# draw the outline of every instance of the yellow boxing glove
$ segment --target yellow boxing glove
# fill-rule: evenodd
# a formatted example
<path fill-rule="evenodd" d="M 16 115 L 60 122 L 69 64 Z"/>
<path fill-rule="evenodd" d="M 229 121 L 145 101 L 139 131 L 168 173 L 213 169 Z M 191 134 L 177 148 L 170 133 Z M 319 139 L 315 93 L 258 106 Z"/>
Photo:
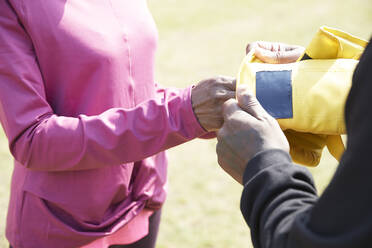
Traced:
<path fill-rule="evenodd" d="M 238 87 L 245 85 L 249 87 L 266 110 L 277 119 L 287 138 L 291 148 L 290 153 L 295 162 L 311 166 L 315 166 L 319 163 L 323 149 L 325 145 L 336 159 L 340 159 L 344 149 L 340 135 L 346 133 L 344 121 L 344 107 L 351 84 L 353 72 L 367 42 L 344 32 L 326 27 L 321 27 L 301 58 L 299 62 L 288 64 L 264 64 L 255 57 L 253 50 L 248 54 L 241 65 L 237 80 Z"/>
<path fill-rule="evenodd" d="M 285 136 L 286 136 L 290 146 L 290 154 L 293 160 L 297 163 L 309 166 L 314 166 L 318 165 L 321 159 L 322 152 L 327 143 L 327 135 L 313 134 L 312 133 L 298 132 L 289 129 L 284 131 Z"/>

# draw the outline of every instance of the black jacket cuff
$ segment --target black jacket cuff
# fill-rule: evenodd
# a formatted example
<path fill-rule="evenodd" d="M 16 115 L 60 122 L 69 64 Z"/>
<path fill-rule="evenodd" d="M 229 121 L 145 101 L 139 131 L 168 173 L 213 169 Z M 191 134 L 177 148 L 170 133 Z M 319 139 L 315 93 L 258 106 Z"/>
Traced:
<path fill-rule="evenodd" d="M 250 180 L 262 170 L 276 164 L 281 163 L 290 163 L 292 162 L 291 158 L 289 154 L 283 150 L 277 149 L 269 149 L 271 150 L 267 150 L 257 153 L 248 163 L 243 176 L 243 184 L 245 184 Z"/>

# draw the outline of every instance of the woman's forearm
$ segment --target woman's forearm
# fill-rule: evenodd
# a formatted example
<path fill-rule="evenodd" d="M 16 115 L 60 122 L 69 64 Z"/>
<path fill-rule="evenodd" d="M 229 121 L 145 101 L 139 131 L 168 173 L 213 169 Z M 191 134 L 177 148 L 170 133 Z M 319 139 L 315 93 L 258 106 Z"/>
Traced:
<path fill-rule="evenodd" d="M 0 120 L 8 138 L 10 149 L 15 159 L 28 168 L 34 170 L 56 171 L 89 169 L 112 165 L 116 165 L 140 160 L 176 145 L 180 144 L 205 133 L 194 116 L 191 103 L 191 89 L 187 88 L 152 99 L 149 99 L 132 109 L 117 108 L 108 110 L 98 115 L 90 116 L 81 115 L 72 117 L 60 116 L 56 114 L 47 99 L 42 73 L 39 68 L 38 61 L 32 42 L 11 8 L 3 5 L 0 12 Z"/>

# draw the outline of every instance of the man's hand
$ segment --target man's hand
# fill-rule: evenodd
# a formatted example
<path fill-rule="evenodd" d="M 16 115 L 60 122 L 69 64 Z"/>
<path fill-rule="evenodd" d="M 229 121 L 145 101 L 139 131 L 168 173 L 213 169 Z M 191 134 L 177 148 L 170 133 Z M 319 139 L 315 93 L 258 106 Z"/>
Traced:
<path fill-rule="evenodd" d="M 245 88 L 240 88 L 238 94 L 238 101 L 233 99 L 229 100 L 224 104 L 223 109 L 224 122 L 222 127 L 217 134 L 218 141 L 217 148 L 218 162 L 223 169 L 241 184 L 244 172 L 248 162 L 259 152 L 270 149 L 281 149 L 287 152 L 289 151 L 289 145 L 286 138 L 281 130 L 277 121 L 266 112 L 258 102 L 256 98 Z"/>
<path fill-rule="evenodd" d="M 235 79 L 226 77 L 217 77 L 210 79 L 204 80 L 198 83 L 192 90 L 192 106 L 195 114 L 198 120 L 202 127 L 208 131 L 215 131 L 219 129 L 222 125 L 223 121 L 222 110 L 222 106 L 225 101 L 231 98 L 235 98 L 236 83 Z"/>
<path fill-rule="evenodd" d="M 254 42 L 247 45 L 246 50 L 247 55 L 253 48 L 255 51 L 255 56 L 265 63 L 278 64 L 292 63 L 297 61 L 300 56 L 304 53 L 305 48 L 300 46 L 284 44 L 284 43 L 273 42 L 257 41 L 259 42 Z"/>

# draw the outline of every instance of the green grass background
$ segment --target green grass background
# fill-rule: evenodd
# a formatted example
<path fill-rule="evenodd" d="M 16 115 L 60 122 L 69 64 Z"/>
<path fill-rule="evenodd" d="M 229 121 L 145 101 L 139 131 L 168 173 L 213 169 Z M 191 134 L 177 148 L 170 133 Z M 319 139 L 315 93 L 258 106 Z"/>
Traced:
<path fill-rule="evenodd" d="M 156 78 L 162 85 L 182 87 L 195 83 L 204 78 L 222 74 L 234 76 L 244 55 L 245 46 L 249 42 L 257 40 L 278 41 L 306 46 L 320 25 L 325 25 L 341 28 L 366 39 L 372 35 L 372 2 L 368 0 L 347 0 L 343 1 L 331 0 L 326 1 L 292 0 L 273 1 L 267 0 L 254 1 L 246 0 L 217 0 L 213 1 L 203 0 L 149 0 L 149 5 L 159 29 L 159 48 L 157 57 Z M 169 183 L 169 196 L 163 210 L 163 216 L 157 248 L 184 248 L 188 247 L 213 248 L 251 247 L 249 231 L 241 216 L 239 209 L 239 200 L 242 188 L 225 174 L 217 165 L 215 151 L 216 140 L 196 140 L 170 150 Z M 8 150 L 6 138 L 0 130 L 0 248 L 8 247 L 4 234 L 12 163 Z M 336 167 L 336 161 L 325 152 L 321 164 L 312 170 L 320 192 L 327 185 Z"/>

